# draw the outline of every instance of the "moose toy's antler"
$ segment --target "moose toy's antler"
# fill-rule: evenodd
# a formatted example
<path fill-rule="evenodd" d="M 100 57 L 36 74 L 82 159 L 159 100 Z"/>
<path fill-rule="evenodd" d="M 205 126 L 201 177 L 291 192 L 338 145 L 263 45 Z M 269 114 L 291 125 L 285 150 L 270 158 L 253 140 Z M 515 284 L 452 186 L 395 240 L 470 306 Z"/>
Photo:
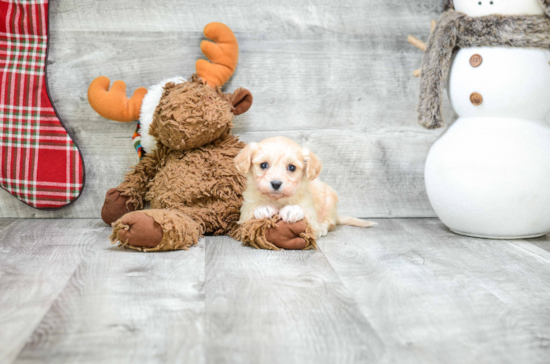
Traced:
<path fill-rule="evenodd" d="M 147 88 L 141 87 L 136 90 L 131 98 L 128 98 L 126 94 L 126 84 L 122 81 L 115 81 L 109 91 L 110 80 L 106 77 L 102 76 L 95 79 L 90 85 L 88 91 L 88 100 L 93 109 L 100 115 L 111 120 L 125 122 L 133 121 L 139 119 L 139 115 L 142 101 L 147 92 Z"/>
<path fill-rule="evenodd" d="M 418 48 L 424 52 L 426 51 L 427 47 L 426 43 L 411 35 L 409 35 L 407 39 L 409 43 L 410 43 Z M 431 29 L 430 33 L 434 33 L 433 32 L 437 24 L 436 20 L 432 20 L 431 23 Z M 421 73 L 421 69 L 418 69 L 413 72 L 413 76 L 415 77 L 419 77 Z"/>
<path fill-rule="evenodd" d="M 204 29 L 205 36 L 214 42 L 203 41 L 200 48 L 210 61 L 200 60 L 196 61 L 196 71 L 200 78 L 212 87 L 222 86 L 233 74 L 238 62 L 238 42 L 230 28 L 223 24 L 214 22 L 207 25 Z M 115 81 L 109 91 L 110 79 L 102 76 L 95 79 L 90 85 L 88 91 L 89 103 L 98 114 L 108 119 L 125 122 L 139 119 L 142 102 L 147 92 L 146 88 L 141 87 L 136 90 L 131 98 L 127 98 L 125 82 Z"/>
<path fill-rule="evenodd" d="M 221 86 L 232 76 L 236 68 L 238 61 L 238 43 L 236 37 L 229 27 L 221 23 L 214 22 L 207 25 L 204 29 L 204 35 L 215 42 L 205 41 L 201 41 L 201 49 L 204 54 L 211 62 L 201 59 L 196 62 L 196 71 L 200 78 L 212 87 Z"/>

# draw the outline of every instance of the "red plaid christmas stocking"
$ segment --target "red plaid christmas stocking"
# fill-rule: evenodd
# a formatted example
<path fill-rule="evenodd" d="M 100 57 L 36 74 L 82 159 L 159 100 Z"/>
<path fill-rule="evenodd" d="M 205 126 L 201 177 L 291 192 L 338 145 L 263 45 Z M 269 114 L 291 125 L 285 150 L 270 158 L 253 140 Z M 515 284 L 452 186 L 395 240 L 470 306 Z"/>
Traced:
<path fill-rule="evenodd" d="M 0 0 L 0 178 L 0 185 L 11 194 L 23 202 L 35 208 L 46 209 L 58 208 L 68 205 L 79 197 L 84 185 L 84 165 L 78 148 L 68 134 L 50 100 L 46 79 L 46 64 L 48 48 L 48 0 Z"/>

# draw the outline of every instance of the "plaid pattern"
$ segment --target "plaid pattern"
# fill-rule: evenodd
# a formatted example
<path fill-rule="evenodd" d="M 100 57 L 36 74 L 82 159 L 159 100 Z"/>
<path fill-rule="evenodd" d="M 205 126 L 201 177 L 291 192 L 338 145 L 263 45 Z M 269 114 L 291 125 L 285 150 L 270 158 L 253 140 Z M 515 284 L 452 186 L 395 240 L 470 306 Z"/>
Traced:
<path fill-rule="evenodd" d="M 48 97 L 45 72 L 48 42 L 48 0 L 0 0 L 0 77 L 1 81 L 0 94 L 0 186 L 25 203 L 36 208 L 57 208 L 67 205 L 79 196 L 83 188 L 84 171 L 83 164 L 79 151 L 59 119 Z"/>

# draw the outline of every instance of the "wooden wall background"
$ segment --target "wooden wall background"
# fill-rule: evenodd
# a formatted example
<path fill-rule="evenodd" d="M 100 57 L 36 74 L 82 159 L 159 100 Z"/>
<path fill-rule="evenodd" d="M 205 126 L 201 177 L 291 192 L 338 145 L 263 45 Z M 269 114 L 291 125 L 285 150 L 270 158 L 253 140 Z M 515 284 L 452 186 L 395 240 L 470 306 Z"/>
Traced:
<path fill-rule="evenodd" d="M 246 141 L 257 141 L 269 136 L 285 135 L 307 146 L 319 155 L 324 163 L 322 178 L 340 192 L 340 212 L 361 217 L 434 217 L 424 188 L 423 169 L 428 149 L 442 131 L 426 131 L 416 123 L 415 107 L 419 83 L 411 74 L 420 65 L 422 53 L 406 42 L 407 34 L 414 34 L 425 40 L 429 32 L 429 21 L 438 17 L 438 0 L 277 0 L 154 0 L 51 0 L 51 46 L 48 66 L 49 84 L 53 101 L 69 129 L 73 132 L 83 153 L 86 167 L 86 188 L 77 203 L 58 211 L 38 211 L 23 204 L 4 191 L 0 191 L 0 217 L 64 217 L 97 218 L 107 189 L 121 182 L 125 171 L 138 161 L 130 141 L 136 123 L 115 123 L 99 117 L 87 104 L 87 86 L 98 75 L 125 80 L 131 93 L 137 86 L 149 86 L 166 77 L 181 75 L 187 78 L 193 73 L 195 60 L 202 56 L 199 46 L 203 27 L 211 21 L 223 21 L 234 30 L 240 43 L 240 62 L 236 73 L 226 87 L 229 91 L 243 85 L 254 94 L 254 105 L 248 113 L 235 119 L 235 131 Z M 446 119 L 452 120 L 454 114 L 446 104 Z"/>

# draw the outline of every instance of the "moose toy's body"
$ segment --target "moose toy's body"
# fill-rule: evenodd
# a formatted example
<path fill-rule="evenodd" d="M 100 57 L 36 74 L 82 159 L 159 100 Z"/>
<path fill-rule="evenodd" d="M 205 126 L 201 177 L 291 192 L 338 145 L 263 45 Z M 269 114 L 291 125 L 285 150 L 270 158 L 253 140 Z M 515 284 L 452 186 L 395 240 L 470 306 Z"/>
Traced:
<path fill-rule="evenodd" d="M 194 77 L 189 81 L 177 84 L 170 82 L 163 86 L 164 92 L 153 116 L 153 122 L 149 128 L 157 143 L 126 176 L 124 182 L 115 189 L 110 190 L 103 212 L 104 221 L 114 223 L 113 242 L 129 243 L 129 247 L 138 247 L 151 250 L 184 249 L 195 244 L 203 234 L 227 234 L 236 228 L 245 180 L 236 170 L 233 160 L 245 144 L 230 132 L 232 115 L 230 99 L 235 97 L 221 93 Z M 137 209 L 143 209 L 148 203 L 152 209 L 119 215 L 126 212 L 126 204 Z M 207 120 L 203 119 L 205 114 L 216 116 Z M 146 241 L 139 240 L 146 235 Z"/>
<path fill-rule="evenodd" d="M 233 94 L 221 92 L 220 87 L 231 75 L 236 67 L 238 50 L 236 39 L 229 28 L 219 23 L 211 23 L 205 27 L 205 35 L 217 43 L 203 42 L 200 48 L 215 64 L 201 60 L 197 62 L 197 75 L 186 81 L 181 78 L 170 79 L 147 89 L 139 88 L 131 99 L 126 98 L 124 83 L 116 81 L 109 92 L 109 79 L 101 77 L 93 81 L 89 90 L 90 105 L 101 115 L 119 121 L 140 119 L 141 139 L 145 154 L 120 185 L 108 191 L 102 213 L 103 220 L 114 227 L 111 241 L 135 249 L 149 251 L 184 249 L 196 244 L 203 234 L 229 234 L 252 246 L 272 249 L 287 248 L 286 242 L 301 239 L 302 244 L 293 248 L 306 249 L 314 246 L 315 242 L 308 232 L 308 225 L 303 222 L 290 226 L 268 219 L 264 221 L 255 221 L 245 226 L 237 226 L 246 180 L 236 169 L 234 159 L 245 144 L 231 133 L 233 116 L 246 112 L 252 104 L 252 95 L 246 89 L 238 89 Z"/>

